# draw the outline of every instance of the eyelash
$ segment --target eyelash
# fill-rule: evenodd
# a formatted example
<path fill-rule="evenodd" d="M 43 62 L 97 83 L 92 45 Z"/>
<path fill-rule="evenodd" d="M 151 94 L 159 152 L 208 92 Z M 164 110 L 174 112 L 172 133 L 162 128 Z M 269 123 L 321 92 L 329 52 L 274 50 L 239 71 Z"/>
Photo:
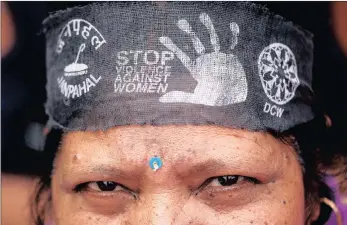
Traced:
<path fill-rule="evenodd" d="M 225 175 L 221 176 L 213 177 L 215 179 L 220 178 L 218 177 L 231 176 L 235 176 L 244 178 L 244 180 L 253 184 L 260 184 L 260 181 L 255 178 L 245 176 L 235 175 Z"/>
<path fill-rule="evenodd" d="M 88 185 L 92 183 L 96 183 L 100 181 L 90 181 L 92 182 L 87 182 L 79 184 L 75 187 L 73 191 L 77 193 L 88 191 L 87 188 L 88 190 Z M 130 190 L 128 188 L 118 183 L 114 182 L 117 188 L 119 185 L 122 188 L 126 190 Z M 104 191 L 99 191 L 102 192 Z M 110 182 L 109 180 L 108 182 Z"/>
<path fill-rule="evenodd" d="M 78 184 L 74 189 L 73 191 L 77 193 L 85 191 L 87 189 L 87 185 L 92 182 L 86 182 L 84 183 Z"/>
<path fill-rule="evenodd" d="M 244 181 L 248 182 L 252 184 L 261 184 L 261 182 L 255 178 L 243 176 L 237 175 L 223 175 L 225 176 L 220 176 L 212 177 L 208 179 L 199 187 L 197 192 L 198 192 L 203 189 L 207 187 L 208 185 L 212 183 L 214 179 L 217 179 L 221 177 L 230 176 L 235 176 L 239 178 L 240 178 L 240 177 L 244 179 Z M 222 188 L 227 188 L 235 185 L 236 184 L 232 184 L 234 185 L 224 186 L 221 185 Z"/>
<path fill-rule="evenodd" d="M 262 183 L 258 180 L 254 178 L 250 177 L 245 177 L 245 179 L 253 184 L 260 184 Z"/>

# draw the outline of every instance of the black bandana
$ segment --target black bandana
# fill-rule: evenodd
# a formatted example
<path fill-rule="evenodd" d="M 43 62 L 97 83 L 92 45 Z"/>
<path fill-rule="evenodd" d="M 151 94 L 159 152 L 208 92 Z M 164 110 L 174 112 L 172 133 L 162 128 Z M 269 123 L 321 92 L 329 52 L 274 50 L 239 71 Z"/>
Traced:
<path fill-rule="evenodd" d="M 209 124 L 257 131 L 266 130 L 284 131 L 298 124 L 304 123 L 314 118 L 311 107 L 313 95 L 311 86 L 313 53 L 312 35 L 306 31 L 261 7 L 250 3 L 234 2 L 223 3 L 219 2 L 139 2 L 133 3 L 107 2 L 93 4 L 58 12 L 48 18 L 45 22 L 47 42 L 47 66 L 48 74 L 46 111 L 55 125 L 68 130 L 104 130 L 114 126 L 136 124 L 162 125 L 167 124 Z"/>

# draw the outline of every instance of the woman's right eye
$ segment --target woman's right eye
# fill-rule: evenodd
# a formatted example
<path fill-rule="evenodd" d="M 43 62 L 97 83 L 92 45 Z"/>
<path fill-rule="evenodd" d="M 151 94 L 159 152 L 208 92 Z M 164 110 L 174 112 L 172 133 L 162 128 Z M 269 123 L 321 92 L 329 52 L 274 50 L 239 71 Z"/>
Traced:
<path fill-rule="evenodd" d="M 113 181 L 103 180 L 105 181 L 93 181 L 82 183 L 76 186 L 73 191 L 75 195 L 87 204 L 89 208 L 95 212 L 102 214 L 112 214 L 121 212 L 125 208 L 127 204 L 132 203 L 133 201 L 138 199 L 137 193 L 133 191 L 121 184 L 117 183 Z"/>
<path fill-rule="evenodd" d="M 126 190 L 123 186 L 115 182 L 109 181 L 98 181 L 96 182 L 89 182 L 78 185 L 75 189 L 78 192 L 84 191 L 103 192 L 113 192 L 117 191 Z"/>

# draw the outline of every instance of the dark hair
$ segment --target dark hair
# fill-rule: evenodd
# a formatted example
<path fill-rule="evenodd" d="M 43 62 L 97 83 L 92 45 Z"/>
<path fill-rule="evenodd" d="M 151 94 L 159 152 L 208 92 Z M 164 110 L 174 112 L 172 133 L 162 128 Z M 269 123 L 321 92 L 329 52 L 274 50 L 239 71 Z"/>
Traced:
<path fill-rule="evenodd" d="M 51 195 L 45 196 L 43 194 L 50 189 L 51 183 L 51 175 L 53 168 L 53 162 L 58 149 L 60 144 L 63 133 L 61 130 L 56 129 L 52 129 L 47 136 L 44 151 L 49 153 L 48 164 L 46 164 L 46 169 L 42 171 L 40 175 L 40 179 L 37 184 L 35 193 L 32 199 L 32 206 L 31 212 L 36 225 L 44 225 L 44 217 L 47 204 L 49 204 L 51 200 Z"/>
<path fill-rule="evenodd" d="M 269 130 L 268 132 L 278 139 L 287 144 L 294 146 L 298 154 L 300 163 L 302 164 L 303 171 L 306 206 L 306 214 L 309 220 L 311 214 L 319 202 L 320 198 L 325 197 L 329 199 L 333 199 L 332 193 L 329 187 L 323 181 L 326 175 L 341 175 L 347 168 L 347 156 L 343 154 L 342 148 L 332 148 L 327 139 L 329 136 L 329 128 L 327 128 L 325 118 L 322 113 L 321 116 L 317 116 L 311 121 L 297 126 L 285 132 L 280 133 Z M 53 167 L 53 163 L 54 157 L 62 136 L 62 131 L 58 130 L 52 130 L 47 138 L 45 151 L 52 151 L 52 156 L 50 166 L 42 176 L 38 184 L 36 193 L 33 204 L 33 215 L 37 225 L 43 225 L 43 219 L 46 207 L 39 207 L 39 205 L 49 204 L 51 198 L 47 197 L 43 199 L 42 194 L 50 189 L 51 181 L 51 174 Z M 322 204 L 320 204 L 321 210 L 318 220 L 313 223 L 315 225 L 323 225 L 329 218 L 332 209 Z M 333 173 L 328 171 L 331 168 L 335 169 Z M 338 167 L 336 162 L 340 162 Z"/>

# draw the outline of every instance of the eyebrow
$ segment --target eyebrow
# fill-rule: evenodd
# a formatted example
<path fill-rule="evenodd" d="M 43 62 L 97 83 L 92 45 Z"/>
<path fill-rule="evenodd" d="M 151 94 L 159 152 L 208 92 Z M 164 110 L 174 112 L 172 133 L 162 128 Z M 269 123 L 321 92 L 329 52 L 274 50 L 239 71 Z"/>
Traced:
<path fill-rule="evenodd" d="M 114 178 L 116 177 L 121 178 L 125 178 L 129 177 L 129 173 L 130 174 L 134 177 L 140 176 L 140 173 L 138 169 L 127 169 L 129 170 L 119 168 L 119 166 L 115 165 L 103 164 L 105 165 L 92 165 L 84 166 L 72 167 L 67 171 L 65 171 L 69 173 L 64 173 L 64 177 L 67 176 L 72 176 L 84 174 L 92 176 L 95 175 L 97 176 L 102 175 L 106 177 L 105 180 L 107 177 Z"/>
<path fill-rule="evenodd" d="M 247 140 L 252 142 L 255 146 L 250 148 L 256 151 L 260 154 L 254 154 L 248 147 L 246 148 L 235 147 L 230 146 L 230 152 L 222 154 L 218 154 L 218 149 L 215 154 L 215 155 L 202 161 L 198 162 L 183 162 L 178 160 L 173 164 L 178 165 L 183 165 L 175 168 L 176 172 L 180 174 L 180 177 L 187 177 L 196 175 L 201 174 L 206 175 L 211 174 L 215 174 L 217 170 L 221 173 L 228 172 L 237 174 L 227 174 L 230 175 L 241 175 L 236 173 L 242 173 L 242 175 L 249 173 L 261 177 L 268 177 L 269 173 L 275 175 L 282 171 L 283 164 L 279 163 L 276 163 L 281 156 L 277 154 L 270 153 L 265 155 L 269 157 L 259 157 L 259 155 L 263 155 L 270 150 L 256 142 L 252 140 Z M 237 153 L 237 151 L 241 151 L 244 153 L 242 155 Z M 227 154 L 230 158 L 226 158 Z M 185 166 L 188 164 L 190 166 Z M 261 167 L 259 170 L 259 165 Z"/>
<path fill-rule="evenodd" d="M 61 183 L 63 188 L 68 188 L 79 183 L 96 181 L 107 180 L 111 180 L 119 183 L 127 187 L 132 188 L 136 181 L 140 179 L 142 170 L 138 169 L 130 169 L 126 170 L 120 168 L 116 165 L 103 164 L 97 165 L 79 166 L 71 167 L 67 170 L 62 173 L 61 178 Z"/>
<path fill-rule="evenodd" d="M 194 164 L 186 170 L 184 170 L 184 174 L 205 174 L 209 172 L 209 171 L 213 171 L 219 168 L 223 168 L 227 167 L 227 164 L 219 160 L 213 159 L 208 159 L 207 161 L 199 162 Z"/>
<path fill-rule="evenodd" d="M 268 165 L 264 165 L 262 169 L 258 171 L 254 168 L 263 162 L 268 161 L 268 160 L 263 159 L 255 161 L 256 160 L 250 159 L 248 155 L 247 158 L 241 157 L 244 159 L 238 158 L 234 158 L 234 160 L 224 159 L 226 160 L 218 159 L 208 159 L 208 160 L 191 164 L 189 167 L 181 163 L 182 167 L 175 168 L 176 172 L 181 175 L 179 176 L 186 177 L 191 176 L 199 174 L 209 174 L 214 173 L 217 171 L 230 171 L 230 173 L 234 173 L 243 172 L 241 173 L 251 172 L 254 174 L 259 174 L 259 175 L 268 173 L 271 171 L 273 171 L 277 164 L 271 163 L 266 164 Z M 231 175 L 239 175 L 237 174 L 228 174 Z M 250 163 L 250 161 L 254 162 L 256 163 Z M 181 165 L 177 163 L 176 165 Z"/>

